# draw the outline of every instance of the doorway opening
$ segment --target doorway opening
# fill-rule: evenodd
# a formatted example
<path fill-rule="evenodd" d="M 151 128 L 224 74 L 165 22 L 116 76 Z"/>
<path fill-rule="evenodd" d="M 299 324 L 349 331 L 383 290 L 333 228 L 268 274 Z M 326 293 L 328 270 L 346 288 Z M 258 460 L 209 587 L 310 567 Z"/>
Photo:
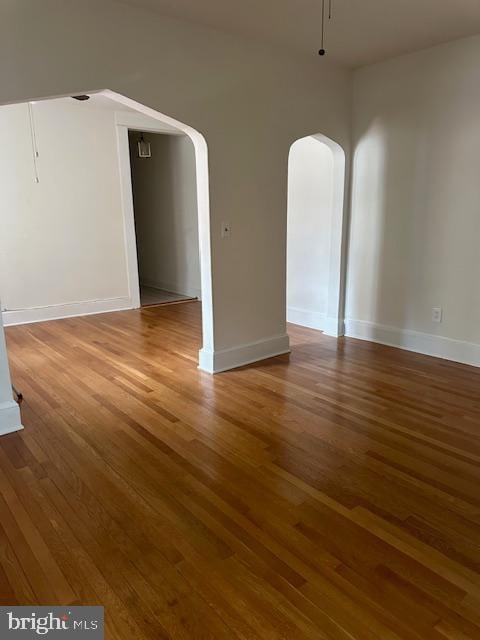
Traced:
<path fill-rule="evenodd" d="M 1 309 L 4 325 L 11 325 L 139 308 L 140 298 L 130 160 L 129 129 L 133 137 L 139 131 L 149 135 L 176 140 L 188 154 L 189 170 L 192 177 L 188 187 L 188 201 L 195 204 L 195 219 L 189 222 L 188 230 L 196 244 L 195 257 L 188 263 L 186 271 L 195 274 L 194 290 L 182 287 L 179 292 L 191 298 L 201 298 L 203 346 L 201 350 L 203 369 L 209 371 L 207 354 L 212 352 L 213 332 L 207 144 L 202 135 L 191 127 L 117 93 L 106 91 L 85 91 L 83 97 L 59 96 L 0 106 L 0 131 L 6 143 L 0 158 L 3 178 L 4 232 L 0 241 L 0 289 Z M 185 194 L 178 190 L 171 197 L 178 205 L 179 193 L 187 201 Z"/>
<path fill-rule="evenodd" d="M 342 263 L 345 169 L 345 155 L 343 149 L 334 141 L 320 134 L 299 138 L 290 148 L 288 167 L 287 275 L 287 322 L 319 330 L 336 337 L 343 335 L 343 277 L 344 267 Z"/>
<path fill-rule="evenodd" d="M 150 133 L 129 129 L 129 146 L 140 297 L 141 307 L 191 301 L 201 299 L 201 287 L 198 230 L 195 156 L 195 149 L 190 139 L 185 134 Z"/>

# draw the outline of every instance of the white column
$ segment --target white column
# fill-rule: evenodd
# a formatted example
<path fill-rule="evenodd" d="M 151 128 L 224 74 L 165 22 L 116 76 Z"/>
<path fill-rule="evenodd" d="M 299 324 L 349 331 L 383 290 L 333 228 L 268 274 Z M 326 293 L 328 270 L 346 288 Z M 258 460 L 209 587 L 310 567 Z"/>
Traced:
<path fill-rule="evenodd" d="M 22 427 L 19 407 L 13 397 L 5 339 L 2 316 L 0 311 L 0 436 L 9 433 L 22 429 Z"/>

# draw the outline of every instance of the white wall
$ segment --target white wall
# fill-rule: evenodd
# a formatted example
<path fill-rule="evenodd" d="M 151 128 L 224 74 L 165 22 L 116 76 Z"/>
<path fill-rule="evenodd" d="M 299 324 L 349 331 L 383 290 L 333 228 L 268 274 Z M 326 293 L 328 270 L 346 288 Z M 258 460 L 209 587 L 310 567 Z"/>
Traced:
<path fill-rule="evenodd" d="M 129 136 L 138 259 L 140 283 L 191 296 L 201 296 L 195 163 L 195 150 L 189 137 L 181 135 L 158 135 L 146 133 L 145 138 L 151 145 L 152 158 L 139 158 L 137 145 L 141 133 L 131 132 Z"/>
<path fill-rule="evenodd" d="M 287 240 L 287 320 L 297 324 L 323 330 L 327 311 L 330 261 L 331 228 L 333 197 L 333 155 L 327 145 L 311 136 L 296 141 L 290 149 L 288 171 L 288 217 Z"/>
<path fill-rule="evenodd" d="M 0 23 L 0 104 L 56 95 L 68 95 L 107 88 L 141 102 L 195 128 L 204 135 L 208 145 L 212 263 L 213 335 L 207 350 L 213 369 L 219 368 L 218 358 L 225 366 L 288 349 L 286 334 L 286 237 L 287 157 L 292 141 L 315 132 L 324 133 L 348 149 L 350 137 L 350 73 L 313 53 L 310 58 L 254 41 L 164 17 L 157 13 L 109 0 L 61 0 L 45 0 L 41 3 L 30 0 L 11 2 Z M 231 222 L 232 236 L 225 241 L 220 236 L 223 221 Z"/>
<path fill-rule="evenodd" d="M 354 76 L 354 139 L 355 145 L 347 307 L 347 333 L 480 365 L 480 264 L 478 246 L 480 235 L 480 191 L 479 168 L 480 146 L 480 37 L 473 37 L 361 69 Z M 432 307 L 444 307 L 443 323 L 432 322 Z"/>
<path fill-rule="evenodd" d="M 103 304 L 107 308 L 124 308 L 129 306 L 129 300 L 114 112 L 90 108 L 87 103 L 61 101 L 39 102 L 33 105 L 38 157 L 39 182 L 35 183 L 28 109 L 26 104 L 0 107 L 0 171 L 2 232 L 0 236 L 0 293 L 5 323 L 31 320 L 100 310 Z"/>

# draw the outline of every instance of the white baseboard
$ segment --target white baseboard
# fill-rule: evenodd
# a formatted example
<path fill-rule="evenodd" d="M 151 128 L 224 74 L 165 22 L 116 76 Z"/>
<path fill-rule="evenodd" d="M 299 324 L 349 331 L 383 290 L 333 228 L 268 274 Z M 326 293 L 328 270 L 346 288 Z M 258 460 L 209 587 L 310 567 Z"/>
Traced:
<path fill-rule="evenodd" d="M 324 335 L 335 337 L 339 337 L 345 335 L 345 328 L 344 321 L 336 317 L 326 317 L 324 324 Z"/>
<path fill-rule="evenodd" d="M 470 343 L 445 337 L 367 322 L 349 319 L 345 321 L 345 335 L 356 338 L 400 348 L 406 350 L 450 360 L 461 363 L 480 367 L 480 344 Z"/>
<path fill-rule="evenodd" d="M 15 432 L 23 429 L 21 422 L 20 410 L 18 404 L 13 400 L 1 403 L 0 404 L 0 436 Z"/>
<path fill-rule="evenodd" d="M 187 283 L 175 283 L 155 282 L 142 279 L 140 284 L 149 287 L 162 290 L 180 294 L 194 298 L 194 297 L 201 298 L 201 291 L 199 287 L 192 286 Z"/>
<path fill-rule="evenodd" d="M 344 335 L 344 323 L 336 317 L 327 317 L 325 313 L 316 312 L 294 307 L 287 307 L 287 322 L 316 330 L 323 331 L 325 335 L 336 337 Z"/>
<path fill-rule="evenodd" d="M 120 297 L 114 298 L 79 302 L 24 309 L 2 311 L 3 325 L 8 326 L 32 323 L 78 316 L 89 315 L 124 310 L 133 308 L 133 304 L 130 297 Z"/>
<path fill-rule="evenodd" d="M 319 312 L 293 307 L 287 307 L 287 322 L 321 331 L 324 331 L 325 327 L 326 314 Z"/>
<path fill-rule="evenodd" d="M 290 352 L 289 339 L 287 334 L 282 335 L 229 348 L 213 351 L 200 350 L 199 355 L 199 368 L 209 373 L 218 373 Z"/>

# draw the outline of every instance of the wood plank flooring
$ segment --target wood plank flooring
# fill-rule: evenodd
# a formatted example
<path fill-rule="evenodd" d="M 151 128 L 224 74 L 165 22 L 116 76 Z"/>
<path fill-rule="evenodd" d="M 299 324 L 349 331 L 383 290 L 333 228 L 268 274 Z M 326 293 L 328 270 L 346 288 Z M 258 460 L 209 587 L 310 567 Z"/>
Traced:
<path fill-rule="evenodd" d="M 457 640 L 480 639 L 480 370 L 352 339 L 333 340 L 314 331 L 290 326 L 293 354 L 212 377 L 196 369 L 200 335 L 200 304 L 196 302 L 8 328 L 7 337 L 14 381 L 26 397 L 22 406 L 25 431 L 0 438 L 0 604 L 104 604 L 108 639 L 200 639 Z"/>

